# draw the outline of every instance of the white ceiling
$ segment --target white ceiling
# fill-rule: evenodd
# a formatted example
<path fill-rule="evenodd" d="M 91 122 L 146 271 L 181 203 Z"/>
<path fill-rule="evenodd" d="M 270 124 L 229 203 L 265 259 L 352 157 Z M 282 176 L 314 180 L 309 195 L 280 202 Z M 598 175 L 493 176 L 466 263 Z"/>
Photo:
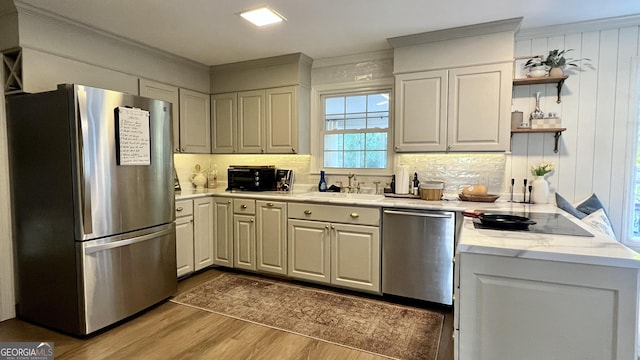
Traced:
<path fill-rule="evenodd" d="M 257 0 L 16 0 L 117 35 L 208 65 L 213 65 L 300 52 L 317 59 L 389 49 L 387 38 L 523 16 L 522 29 L 640 13 L 640 0 L 545 0 L 528 1 L 518 0 Z M 289 20 L 283 23 L 258 28 L 236 15 L 241 11 L 261 5 L 270 5 Z"/>

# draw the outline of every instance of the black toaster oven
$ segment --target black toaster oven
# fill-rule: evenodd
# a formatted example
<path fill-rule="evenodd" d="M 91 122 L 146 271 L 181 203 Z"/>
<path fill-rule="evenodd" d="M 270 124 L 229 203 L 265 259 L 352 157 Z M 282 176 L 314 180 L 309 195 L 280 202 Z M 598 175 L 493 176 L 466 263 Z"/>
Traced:
<path fill-rule="evenodd" d="M 228 168 L 228 184 L 227 191 L 237 190 L 252 191 L 276 191 L 276 175 L 277 169 L 273 166 L 243 166 L 235 165 Z"/>

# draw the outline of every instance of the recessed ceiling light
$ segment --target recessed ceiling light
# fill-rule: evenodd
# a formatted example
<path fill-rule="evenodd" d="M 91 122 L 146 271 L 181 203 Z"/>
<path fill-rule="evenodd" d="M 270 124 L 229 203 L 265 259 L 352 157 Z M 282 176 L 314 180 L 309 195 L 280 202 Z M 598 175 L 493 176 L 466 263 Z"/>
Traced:
<path fill-rule="evenodd" d="M 284 21 L 286 19 L 281 15 L 272 9 L 268 7 L 262 7 L 242 12 L 240 15 L 244 18 L 257 26 L 262 26 Z"/>

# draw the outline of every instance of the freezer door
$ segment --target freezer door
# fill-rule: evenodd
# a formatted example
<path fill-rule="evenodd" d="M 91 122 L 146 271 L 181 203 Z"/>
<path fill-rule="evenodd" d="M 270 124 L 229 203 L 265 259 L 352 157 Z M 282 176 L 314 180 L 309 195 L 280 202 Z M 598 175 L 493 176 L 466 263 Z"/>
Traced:
<path fill-rule="evenodd" d="M 171 104 L 163 101 L 155 100 L 122 93 L 78 85 L 74 85 L 73 90 L 75 105 L 75 119 L 71 127 L 76 150 L 74 167 L 76 183 L 75 191 L 76 205 L 76 239 L 81 241 L 105 237 L 172 222 L 174 217 L 173 158 L 171 132 Z M 118 153 L 117 142 L 123 143 L 123 135 L 117 131 L 117 127 L 122 125 L 122 117 L 117 114 L 120 107 L 137 109 L 148 111 L 149 117 L 148 125 L 144 122 L 141 127 L 145 132 L 148 128 L 148 136 L 142 136 L 148 140 L 145 150 L 150 160 L 142 165 L 118 164 Z"/>
<path fill-rule="evenodd" d="M 139 232 L 137 232 L 130 237 L 123 236 L 76 243 L 81 258 L 83 294 L 84 298 L 83 304 L 84 328 L 83 334 L 88 334 L 123 319 L 167 298 L 177 292 L 175 242 L 175 223 Z"/>

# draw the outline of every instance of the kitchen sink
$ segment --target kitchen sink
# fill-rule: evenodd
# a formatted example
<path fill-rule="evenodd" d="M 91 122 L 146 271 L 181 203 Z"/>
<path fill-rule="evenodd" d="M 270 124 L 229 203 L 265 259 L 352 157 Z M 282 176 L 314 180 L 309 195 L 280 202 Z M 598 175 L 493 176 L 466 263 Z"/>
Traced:
<path fill-rule="evenodd" d="M 378 201 L 384 199 L 384 195 L 367 194 L 349 193 L 327 192 L 310 192 L 297 195 L 299 197 L 307 198 L 324 199 L 356 199 L 368 201 Z"/>

